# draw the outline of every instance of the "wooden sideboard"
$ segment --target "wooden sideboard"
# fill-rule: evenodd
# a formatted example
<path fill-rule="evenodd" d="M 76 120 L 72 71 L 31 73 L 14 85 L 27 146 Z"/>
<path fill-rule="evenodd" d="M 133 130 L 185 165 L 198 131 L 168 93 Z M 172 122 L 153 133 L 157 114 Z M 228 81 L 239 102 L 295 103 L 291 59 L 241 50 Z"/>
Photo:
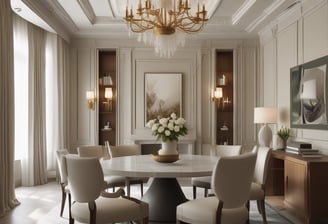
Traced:
<path fill-rule="evenodd" d="M 301 156 L 288 153 L 278 150 L 274 150 L 271 154 L 269 162 L 268 173 L 266 184 L 266 196 L 283 196 L 283 202 L 287 209 L 300 218 L 305 223 L 311 224 L 328 223 L 328 157 L 324 156 L 321 158 L 304 158 Z"/>

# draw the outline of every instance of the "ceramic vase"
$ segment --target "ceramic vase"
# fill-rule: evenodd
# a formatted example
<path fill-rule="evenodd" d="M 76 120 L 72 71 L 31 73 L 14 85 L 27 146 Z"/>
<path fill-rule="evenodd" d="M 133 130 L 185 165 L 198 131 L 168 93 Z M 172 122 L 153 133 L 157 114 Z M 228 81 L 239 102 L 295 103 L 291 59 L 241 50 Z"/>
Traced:
<path fill-rule="evenodd" d="M 177 147 L 177 141 L 165 141 L 167 142 L 162 142 L 162 147 L 158 152 L 159 155 L 174 155 L 178 154 Z"/>

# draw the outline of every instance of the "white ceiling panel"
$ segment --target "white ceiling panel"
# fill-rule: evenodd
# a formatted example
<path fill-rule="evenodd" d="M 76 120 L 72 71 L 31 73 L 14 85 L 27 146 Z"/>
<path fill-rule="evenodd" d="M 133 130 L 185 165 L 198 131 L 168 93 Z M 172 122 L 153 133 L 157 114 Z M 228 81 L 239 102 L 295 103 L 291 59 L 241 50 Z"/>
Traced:
<path fill-rule="evenodd" d="M 206 3 L 206 8 L 210 17 L 205 28 L 201 31 L 199 36 L 204 37 L 233 37 L 246 38 L 256 36 L 259 28 L 267 24 L 284 10 L 286 5 L 299 0 L 189 0 L 189 5 L 196 10 L 198 1 L 201 4 Z M 65 20 L 61 18 L 57 18 L 64 30 L 68 30 L 70 36 L 79 37 L 103 37 L 107 35 L 109 37 L 126 37 L 128 33 L 127 26 L 122 18 L 125 14 L 125 10 L 127 4 L 135 10 L 139 1 L 137 0 L 45 0 L 52 1 L 52 6 L 60 5 L 60 7 L 49 8 L 47 11 L 55 10 L 54 15 L 58 17 L 61 15 L 67 15 Z M 174 4 L 172 0 L 152 0 L 152 4 Z M 41 5 L 40 0 L 16 0 L 18 1 L 31 2 L 35 5 Z M 279 7 L 274 7 L 271 5 L 279 5 Z M 72 21 L 68 23 L 64 21 Z M 145 0 L 140 0 L 144 3 Z M 233 25 L 232 21 L 236 22 Z"/>

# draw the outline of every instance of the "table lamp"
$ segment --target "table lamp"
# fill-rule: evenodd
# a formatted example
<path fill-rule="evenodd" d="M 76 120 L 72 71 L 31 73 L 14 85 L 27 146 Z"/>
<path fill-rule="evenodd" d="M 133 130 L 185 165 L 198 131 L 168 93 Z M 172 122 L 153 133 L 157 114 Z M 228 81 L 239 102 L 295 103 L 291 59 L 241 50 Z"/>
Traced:
<path fill-rule="evenodd" d="M 265 146 L 270 147 L 270 146 L 272 139 L 272 131 L 268 124 L 272 124 L 277 122 L 277 113 L 276 108 L 270 107 L 257 107 L 255 108 L 254 109 L 254 123 L 257 124 L 263 124 L 260 130 L 259 129 L 258 137 L 259 145 L 261 146 Z"/>

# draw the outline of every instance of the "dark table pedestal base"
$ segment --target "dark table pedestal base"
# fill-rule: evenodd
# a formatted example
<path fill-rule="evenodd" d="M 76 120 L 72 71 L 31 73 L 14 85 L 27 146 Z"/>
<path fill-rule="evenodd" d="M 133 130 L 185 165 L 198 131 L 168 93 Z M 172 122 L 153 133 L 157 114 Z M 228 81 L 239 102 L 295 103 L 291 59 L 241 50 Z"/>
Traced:
<path fill-rule="evenodd" d="M 153 222 L 176 222 L 176 209 L 177 205 L 187 201 L 187 199 L 184 194 L 176 178 L 154 178 L 154 179 L 149 188 L 143 197 L 142 200 L 149 204 L 149 220 Z"/>

